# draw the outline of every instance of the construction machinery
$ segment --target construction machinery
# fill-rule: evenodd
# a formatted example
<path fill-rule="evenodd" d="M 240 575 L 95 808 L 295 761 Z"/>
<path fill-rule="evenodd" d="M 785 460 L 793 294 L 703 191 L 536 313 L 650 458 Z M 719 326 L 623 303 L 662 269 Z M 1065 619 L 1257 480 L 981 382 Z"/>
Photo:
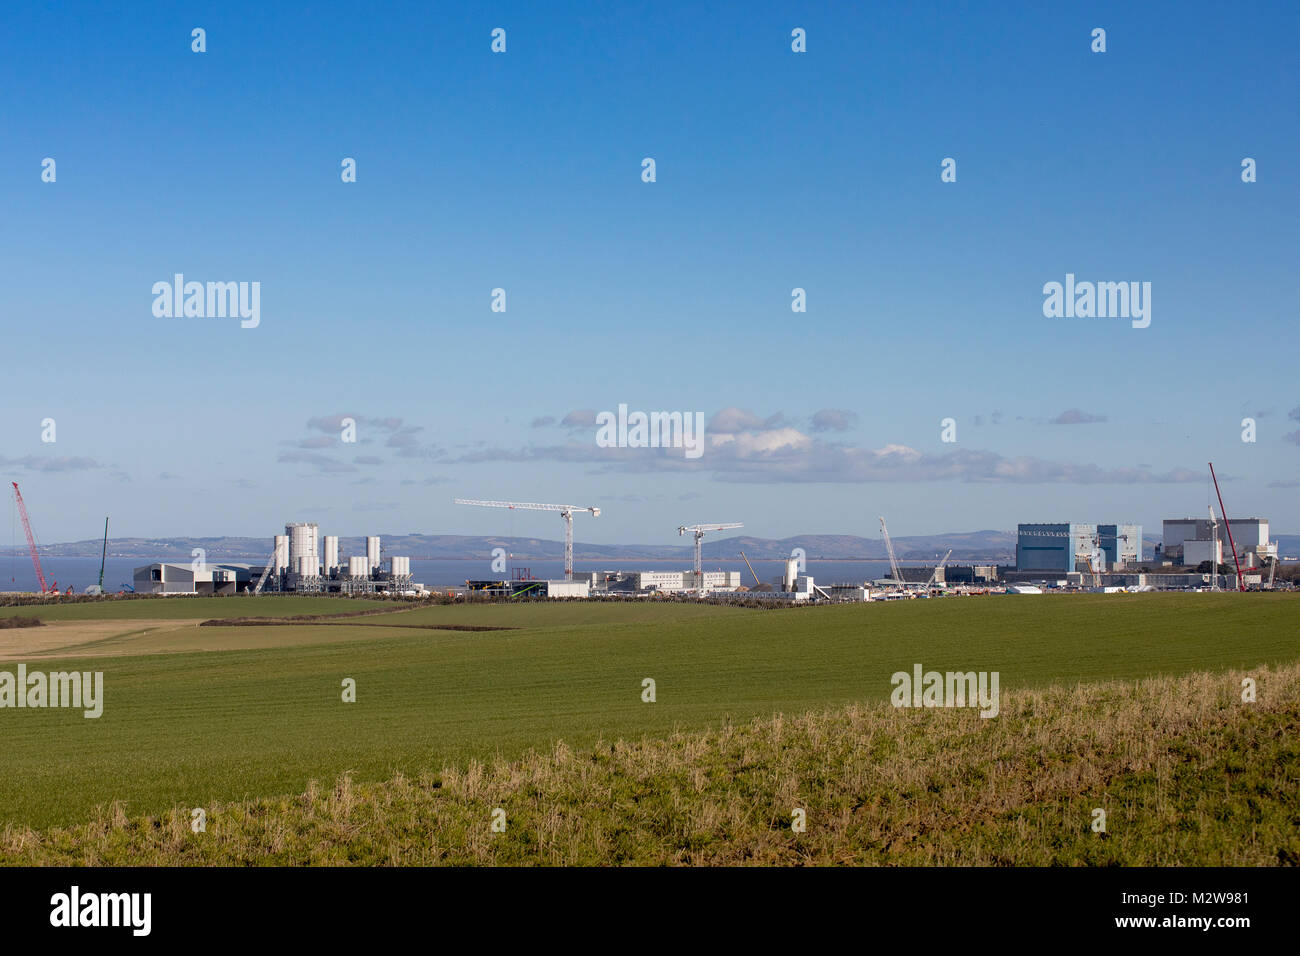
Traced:
<path fill-rule="evenodd" d="M 890 565 L 892 579 L 900 590 L 906 587 L 901 574 L 892 542 L 884 517 L 878 515 Z"/>
<path fill-rule="evenodd" d="M 761 583 L 758 577 L 744 553 L 741 550 L 740 555 L 749 569 L 755 581 L 756 587 L 761 587 Z"/>
<path fill-rule="evenodd" d="M 11 482 L 15 495 L 19 513 L 24 529 L 41 594 L 58 593 L 57 582 L 54 582 L 52 586 L 48 586 L 40 562 L 36 542 L 31 527 L 26 507 L 17 483 Z"/>
<path fill-rule="evenodd" d="M 692 532 L 694 537 L 693 586 L 698 591 L 702 589 L 702 540 L 706 532 L 743 528 L 743 523 L 714 523 L 688 526 L 679 526 L 678 530 L 679 536 Z"/>
<path fill-rule="evenodd" d="M 1212 462 L 1210 462 L 1209 466 L 1212 479 L 1220 506 L 1220 512 L 1224 518 L 1224 522 L 1228 535 L 1230 547 L 1232 549 L 1236 571 L 1237 591 L 1246 591 L 1241 569 L 1232 534 L 1229 520 L 1224 507 Z"/>
<path fill-rule="evenodd" d="M 262 594 L 266 583 L 273 569 L 277 563 L 278 547 L 273 549 L 253 592 L 255 596 Z"/>
<path fill-rule="evenodd" d="M 565 542 L 564 559 L 565 581 L 573 581 L 573 542 L 572 517 L 575 512 L 590 512 L 595 518 L 601 514 L 601 508 L 593 506 L 576 506 L 570 505 L 455 498 L 453 503 L 483 507 L 504 508 L 514 510 L 529 510 L 559 512 L 565 523 Z"/>
<path fill-rule="evenodd" d="M 947 562 L 954 550 L 950 548 L 944 557 L 938 564 L 934 570 L 931 577 L 927 583 L 927 589 L 936 587 L 938 577 L 945 567 Z"/>
<path fill-rule="evenodd" d="M 106 552 L 109 518 L 106 517 L 101 559 L 101 566 L 97 584 L 85 588 L 83 593 L 90 595 L 104 595 L 103 582 L 106 558 Z"/>
<path fill-rule="evenodd" d="M 104 536 L 103 540 L 101 558 L 101 567 L 98 579 L 98 586 L 102 594 L 103 588 L 103 581 L 106 559 L 107 540 L 109 524 L 109 516 L 106 516 Z"/>

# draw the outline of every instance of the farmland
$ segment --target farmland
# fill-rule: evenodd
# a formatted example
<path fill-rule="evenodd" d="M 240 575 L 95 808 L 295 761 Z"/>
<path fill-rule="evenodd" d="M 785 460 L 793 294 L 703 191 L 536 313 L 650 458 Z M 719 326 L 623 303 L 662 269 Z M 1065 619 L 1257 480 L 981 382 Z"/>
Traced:
<path fill-rule="evenodd" d="M 197 626 L 200 620 L 359 611 L 364 602 L 292 598 L 143 600 L 0 609 L 44 619 L 42 627 L 0 631 L 0 669 L 26 667 L 104 672 L 104 716 L 91 720 L 69 710 L 3 710 L 7 773 L 0 777 L 0 824 L 44 828 L 81 825 L 116 801 L 126 815 L 163 815 L 176 808 L 225 805 L 305 793 L 313 780 L 328 786 L 343 774 L 357 787 L 487 761 L 517 760 L 555 747 L 590 748 L 600 741 L 661 741 L 760 719 L 874 707 L 889 698 L 891 673 L 913 667 L 999 671 L 1003 694 L 1070 687 L 1076 684 L 1275 666 L 1300 659 L 1300 602 L 1286 594 L 1142 594 L 954 599 L 770 611 L 663 603 L 427 606 L 352 619 L 270 627 Z M 62 626 L 58 647 L 36 656 L 20 642 Z M 343 679 L 356 680 L 356 703 L 341 702 Z M 656 702 L 641 701 L 644 678 L 655 680 Z M 478 632 L 438 629 L 460 625 L 510 628 Z"/>

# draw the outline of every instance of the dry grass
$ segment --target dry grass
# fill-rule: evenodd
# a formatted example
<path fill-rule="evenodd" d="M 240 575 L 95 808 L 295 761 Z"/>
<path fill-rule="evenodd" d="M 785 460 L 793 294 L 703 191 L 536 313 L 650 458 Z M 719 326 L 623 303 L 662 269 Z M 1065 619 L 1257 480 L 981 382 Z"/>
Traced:
<path fill-rule="evenodd" d="M 923 710 L 860 706 L 797 717 L 782 716 L 659 740 L 605 743 L 579 753 L 558 742 L 551 751 L 361 786 L 345 774 L 327 791 L 314 784 L 299 796 L 207 807 L 207 832 L 191 833 L 189 808 L 177 808 L 163 818 L 130 818 L 117 803 L 81 826 L 43 831 L 9 827 L 0 836 L 0 861 L 7 864 L 168 865 L 690 864 L 1137 865 L 1295 865 L 1300 857 L 1300 671 L 1300 662 L 1270 669 L 1087 685 L 1004 695 L 999 718 L 981 719 L 974 710 Z M 1242 677 L 1258 680 L 1258 702 L 1241 702 Z M 508 815 L 505 833 L 492 832 L 492 810 L 499 807 Z M 806 810 L 807 832 L 791 832 L 793 809 Z M 1093 808 L 1106 810 L 1106 833 L 1092 832 Z"/>

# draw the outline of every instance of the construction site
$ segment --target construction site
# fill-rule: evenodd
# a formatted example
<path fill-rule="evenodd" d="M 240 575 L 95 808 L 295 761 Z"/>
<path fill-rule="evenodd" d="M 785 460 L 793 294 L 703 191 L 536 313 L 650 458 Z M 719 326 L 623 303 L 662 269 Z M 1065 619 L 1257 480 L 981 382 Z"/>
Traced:
<path fill-rule="evenodd" d="M 513 599 L 674 598 L 716 601 L 771 601 L 783 603 L 842 603 L 990 593 L 1032 594 L 1050 591 L 1242 590 L 1274 587 L 1278 561 L 1278 544 L 1270 539 L 1269 521 L 1256 517 L 1228 520 L 1212 463 L 1209 469 L 1220 511 L 1209 505 L 1207 518 L 1165 518 L 1162 537 L 1149 557 L 1143 553 L 1143 526 L 1133 523 L 1038 522 L 1017 525 L 1015 564 L 948 565 L 952 549 L 932 566 L 904 566 L 899 560 L 884 516 L 877 518 L 890 570 L 885 578 L 820 584 L 805 571 L 803 554 L 785 559 L 777 578 L 763 582 L 743 550 L 738 553 L 750 577 L 737 570 L 703 570 L 702 546 L 706 535 L 744 528 L 740 521 L 677 525 L 677 535 L 692 540 L 693 558 L 691 570 L 605 570 L 574 573 L 574 514 L 601 515 L 598 506 L 455 498 L 455 505 L 559 514 L 563 523 L 563 578 L 535 579 L 527 567 L 508 570 L 503 555 L 491 564 L 498 576 L 466 580 L 463 587 L 439 588 L 442 593 Z M 196 548 L 191 561 L 157 561 L 138 566 L 121 591 L 155 595 L 306 594 L 426 596 L 431 588 L 413 580 L 410 556 L 384 556 L 380 536 L 365 536 L 351 555 L 340 554 L 340 536 L 321 536 L 315 522 L 296 522 L 273 537 L 267 558 L 261 563 L 210 561 Z M 41 596 L 71 595 L 45 574 L 31 520 L 17 482 L 11 484 Z M 108 551 L 109 518 L 105 518 L 98 583 L 84 587 L 83 595 L 104 594 L 104 562 Z M 1225 543 L 1233 563 L 1225 566 Z"/>

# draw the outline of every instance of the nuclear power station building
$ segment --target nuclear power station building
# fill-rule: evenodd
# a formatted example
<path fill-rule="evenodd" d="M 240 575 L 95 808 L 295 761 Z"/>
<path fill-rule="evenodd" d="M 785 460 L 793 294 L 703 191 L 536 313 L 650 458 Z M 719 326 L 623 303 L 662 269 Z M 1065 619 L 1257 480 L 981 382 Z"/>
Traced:
<path fill-rule="evenodd" d="M 1163 521 L 1162 549 L 1157 557 L 1169 562 L 1193 567 L 1207 561 L 1223 564 L 1234 564 L 1231 545 L 1235 544 L 1237 560 L 1246 568 L 1258 568 L 1277 558 L 1277 542 L 1270 541 L 1269 520 L 1253 518 L 1233 518 L 1229 524 L 1219 519 L 1199 518 L 1167 519 Z"/>
<path fill-rule="evenodd" d="M 1140 524 L 1023 523 L 1017 526 L 1016 570 L 1067 573 L 1086 570 L 1109 571 L 1134 565 L 1141 560 L 1142 532 Z"/>

